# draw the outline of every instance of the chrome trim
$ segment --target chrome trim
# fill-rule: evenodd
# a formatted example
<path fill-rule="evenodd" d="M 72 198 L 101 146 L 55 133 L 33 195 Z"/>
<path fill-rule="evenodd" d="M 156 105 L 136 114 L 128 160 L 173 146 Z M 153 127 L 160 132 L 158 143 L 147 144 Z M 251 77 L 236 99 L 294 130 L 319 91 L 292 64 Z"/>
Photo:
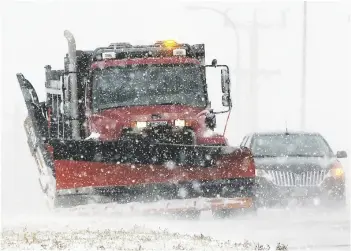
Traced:
<path fill-rule="evenodd" d="M 267 170 L 266 173 L 272 177 L 272 182 L 274 185 L 287 187 L 296 186 L 305 186 L 303 187 L 317 186 L 321 184 L 327 175 L 328 174 L 328 170 L 320 170 L 306 171 L 299 174 L 289 171 Z"/>

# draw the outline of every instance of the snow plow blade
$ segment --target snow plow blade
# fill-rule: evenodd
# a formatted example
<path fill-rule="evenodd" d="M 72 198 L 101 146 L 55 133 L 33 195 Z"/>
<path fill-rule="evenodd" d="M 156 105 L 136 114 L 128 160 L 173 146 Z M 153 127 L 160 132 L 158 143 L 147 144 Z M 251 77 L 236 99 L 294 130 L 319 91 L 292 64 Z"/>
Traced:
<path fill-rule="evenodd" d="M 56 190 L 58 195 L 64 196 L 81 195 L 86 196 L 90 195 L 108 197 L 114 201 L 129 203 L 134 201 L 147 202 L 163 199 L 173 200 L 178 199 L 215 198 L 219 196 L 226 198 L 253 198 L 254 177 L 255 171 L 251 152 L 245 148 L 237 148 L 218 146 L 171 145 L 161 144 L 153 144 L 147 141 L 132 142 L 128 141 L 104 142 L 95 141 L 51 140 L 50 143 L 56 179 Z M 215 205 L 215 199 L 211 203 Z"/>

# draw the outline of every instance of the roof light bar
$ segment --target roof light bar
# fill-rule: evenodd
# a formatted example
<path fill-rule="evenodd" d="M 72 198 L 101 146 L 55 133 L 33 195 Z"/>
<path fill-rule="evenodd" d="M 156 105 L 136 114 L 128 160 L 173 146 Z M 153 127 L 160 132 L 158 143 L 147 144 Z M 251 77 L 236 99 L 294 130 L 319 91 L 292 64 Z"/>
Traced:
<path fill-rule="evenodd" d="M 118 43 L 112 43 L 107 47 L 112 48 L 131 48 L 132 46 L 130 43 L 126 42 L 122 42 Z"/>
<path fill-rule="evenodd" d="M 114 52 L 103 52 L 102 55 L 102 59 L 111 59 L 116 58 L 116 53 Z"/>
<path fill-rule="evenodd" d="M 186 56 L 186 49 L 182 49 L 180 48 L 178 49 L 174 49 L 173 52 L 173 56 Z"/>

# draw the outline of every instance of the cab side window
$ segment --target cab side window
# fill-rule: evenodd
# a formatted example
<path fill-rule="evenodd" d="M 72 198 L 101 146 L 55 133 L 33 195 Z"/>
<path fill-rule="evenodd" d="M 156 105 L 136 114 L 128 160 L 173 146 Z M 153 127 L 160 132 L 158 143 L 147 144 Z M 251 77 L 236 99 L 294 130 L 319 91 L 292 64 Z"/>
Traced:
<path fill-rule="evenodd" d="M 248 136 L 246 142 L 245 141 L 245 145 L 247 148 L 251 148 L 252 137 L 250 136 Z"/>
<path fill-rule="evenodd" d="M 242 141 L 240 145 L 240 147 L 242 147 L 246 146 L 246 143 L 248 139 L 248 136 L 245 136 Z"/>

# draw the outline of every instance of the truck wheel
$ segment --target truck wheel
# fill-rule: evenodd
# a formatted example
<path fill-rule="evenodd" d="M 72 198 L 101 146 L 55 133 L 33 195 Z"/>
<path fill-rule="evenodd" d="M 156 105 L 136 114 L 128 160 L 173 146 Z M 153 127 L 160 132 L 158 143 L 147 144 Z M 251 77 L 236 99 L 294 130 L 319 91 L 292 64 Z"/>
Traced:
<path fill-rule="evenodd" d="M 200 218 L 201 212 L 202 211 L 195 210 L 193 211 L 191 211 L 187 213 L 185 217 L 187 218 L 185 219 L 194 220 L 198 220 Z"/>
<path fill-rule="evenodd" d="M 229 209 L 221 209 L 212 211 L 212 216 L 216 219 L 223 219 L 233 217 L 241 215 L 249 215 L 256 216 L 257 214 L 257 209 L 258 209 L 254 204 L 252 207 L 248 208 Z"/>
<path fill-rule="evenodd" d="M 233 209 L 218 209 L 220 210 L 216 210 L 212 211 L 212 216 L 216 219 L 222 219 L 229 218 L 233 213 Z"/>
<path fill-rule="evenodd" d="M 200 218 L 201 212 L 202 211 L 196 210 L 190 210 L 188 211 L 176 213 L 174 213 L 174 216 L 177 216 L 175 217 L 179 219 L 190 220 L 198 220 Z"/>

